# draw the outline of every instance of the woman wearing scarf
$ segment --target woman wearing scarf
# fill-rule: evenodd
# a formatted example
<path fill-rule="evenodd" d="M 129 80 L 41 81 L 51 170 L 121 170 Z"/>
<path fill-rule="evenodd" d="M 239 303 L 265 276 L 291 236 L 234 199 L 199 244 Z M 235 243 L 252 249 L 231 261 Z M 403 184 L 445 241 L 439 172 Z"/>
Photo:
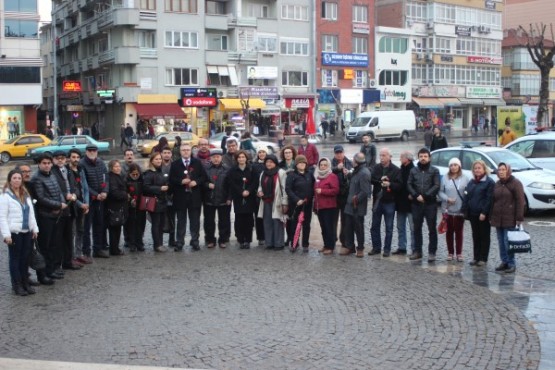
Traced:
<path fill-rule="evenodd" d="M 280 155 L 281 159 L 279 163 L 279 168 L 284 169 L 287 173 L 291 172 L 295 170 L 295 159 L 297 155 L 297 151 L 292 145 L 288 145 L 282 148 Z"/>
<path fill-rule="evenodd" d="M 491 228 L 489 220 L 489 216 L 492 200 L 493 190 L 495 183 L 489 176 L 490 171 L 485 162 L 481 160 L 476 160 L 472 166 L 472 172 L 474 177 L 467 185 L 463 202 L 462 210 L 471 224 L 473 243 L 473 258 L 470 265 L 479 267 L 485 265 L 488 260 L 490 245 L 490 232 Z"/>
<path fill-rule="evenodd" d="M 268 155 L 265 160 L 265 164 L 266 168 L 260 176 L 258 191 L 258 196 L 261 200 L 258 214 L 258 218 L 262 218 L 264 223 L 264 228 L 266 249 L 284 250 L 284 227 L 287 219 L 288 207 L 288 198 L 285 187 L 287 176 L 285 170 L 279 168 L 277 158 L 273 155 Z"/>
<path fill-rule="evenodd" d="M 163 244 L 164 217 L 167 210 L 167 193 L 169 188 L 167 175 L 163 174 L 162 169 L 162 158 L 160 153 L 153 152 L 150 157 L 148 170 L 144 172 L 143 193 L 144 196 L 152 197 L 156 197 L 156 205 L 154 211 L 149 213 L 151 220 L 151 228 L 153 243 L 153 249 L 157 252 L 166 252 L 167 248 Z"/>
<path fill-rule="evenodd" d="M 300 213 L 304 211 L 304 220 L 302 224 L 302 242 L 303 252 L 308 252 L 310 232 L 311 228 L 313 198 L 314 178 L 312 174 L 308 172 L 308 163 L 307 158 L 303 155 L 298 155 L 295 160 L 296 165 L 296 169 L 287 176 L 286 183 L 286 191 L 289 201 L 289 217 L 291 218 L 290 227 L 288 234 L 294 237 L 297 226 Z M 291 251 L 295 253 L 296 249 L 291 245 Z"/>
<path fill-rule="evenodd" d="M 252 166 L 248 164 L 248 156 L 245 151 L 239 150 L 235 156 L 237 164 L 230 169 L 227 175 L 227 182 L 229 190 L 229 196 L 233 202 L 233 207 L 235 214 L 234 228 L 236 237 L 241 249 L 249 249 L 252 241 L 252 232 L 254 224 L 253 214 L 256 207 L 256 190 L 258 186 L 258 178 L 256 172 Z"/>
<path fill-rule="evenodd" d="M 314 174 L 315 179 L 314 190 L 314 208 L 317 214 L 321 229 L 324 246 L 321 250 L 324 255 L 332 255 L 335 247 L 334 223 L 336 218 L 337 211 L 337 196 L 339 193 L 339 181 L 336 175 L 332 172 L 331 163 L 328 158 L 321 158 L 318 163 L 318 168 Z"/>
<path fill-rule="evenodd" d="M 257 154 L 255 159 L 252 165 L 256 173 L 256 178 L 259 179 L 265 168 L 265 159 L 268 154 L 268 148 L 261 144 L 257 146 Z M 256 234 L 259 246 L 264 246 L 265 242 L 264 227 L 263 219 L 257 217 L 260 204 L 261 200 L 258 197 L 256 200 L 256 206 L 254 212 Z"/>
<path fill-rule="evenodd" d="M 516 264 L 514 254 L 508 253 L 508 231 L 521 224 L 524 220 L 525 202 L 525 197 L 522 183 L 512 175 L 512 171 L 510 165 L 502 162 L 498 164 L 498 180 L 495 184 L 493 192 L 492 208 L 490 218 L 490 222 L 492 226 L 496 227 L 501 263 L 495 270 L 499 272 L 514 273 L 516 269 Z"/>

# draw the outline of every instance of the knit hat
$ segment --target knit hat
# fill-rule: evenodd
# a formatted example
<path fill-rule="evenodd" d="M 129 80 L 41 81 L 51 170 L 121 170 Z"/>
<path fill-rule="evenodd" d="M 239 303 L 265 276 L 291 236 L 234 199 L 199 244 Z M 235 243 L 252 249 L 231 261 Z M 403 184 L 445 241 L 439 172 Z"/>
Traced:
<path fill-rule="evenodd" d="M 268 153 L 268 149 L 265 145 L 259 144 L 256 148 L 256 152 L 259 153 L 257 152 L 263 151 L 267 153 Z"/>
<path fill-rule="evenodd" d="M 268 161 L 273 161 L 277 167 L 279 164 L 277 157 L 275 155 L 271 154 L 272 155 L 269 155 L 265 158 L 264 163 L 266 163 Z"/>
<path fill-rule="evenodd" d="M 307 159 L 304 155 L 298 155 L 295 159 L 295 165 L 299 165 L 297 164 L 302 163 L 308 164 Z"/>
<path fill-rule="evenodd" d="M 219 155 L 223 155 L 223 150 L 219 149 L 211 149 L 210 152 L 210 156 Z"/>
<path fill-rule="evenodd" d="M 456 157 L 454 157 L 449 160 L 449 166 L 452 166 L 450 165 L 455 164 L 459 166 L 460 167 L 461 167 L 461 163 L 459 159 Z"/>

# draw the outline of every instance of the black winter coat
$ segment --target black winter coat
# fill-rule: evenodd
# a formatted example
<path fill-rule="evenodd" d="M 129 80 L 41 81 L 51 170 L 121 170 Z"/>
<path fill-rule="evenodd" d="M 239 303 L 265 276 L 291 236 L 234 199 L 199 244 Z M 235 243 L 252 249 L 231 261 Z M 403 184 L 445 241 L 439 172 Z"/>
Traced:
<path fill-rule="evenodd" d="M 339 182 L 340 191 L 337 197 L 338 208 L 343 209 L 346 203 L 349 190 L 349 184 L 350 174 L 346 175 L 343 172 L 343 170 L 337 167 L 340 162 L 335 158 L 331 159 L 332 172 L 337 175 Z M 354 169 L 351 161 L 345 157 L 343 161 L 343 166 L 348 170 Z"/>
<path fill-rule="evenodd" d="M 39 170 L 33 177 L 31 181 L 37 202 L 36 202 L 35 207 L 37 215 L 55 218 L 59 216 L 64 198 L 61 190 L 55 176 L 50 173 L 47 174 Z"/>
<path fill-rule="evenodd" d="M 108 183 L 108 173 L 106 165 L 102 159 L 98 158 L 94 161 L 92 161 L 86 156 L 81 159 L 80 164 L 84 171 L 89 189 L 89 194 L 91 198 L 96 198 L 100 193 L 108 191 L 109 184 Z"/>
<path fill-rule="evenodd" d="M 411 213 L 411 202 L 408 198 L 410 194 L 407 187 L 410 172 L 414 167 L 414 163 L 410 162 L 405 166 L 401 164 L 400 170 L 402 185 L 400 191 L 396 195 L 396 209 L 398 212 Z"/>
<path fill-rule="evenodd" d="M 128 211 L 128 195 L 125 180 L 121 176 L 111 172 L 109 174 L 109 187 L 108 194 L 107 198 L 105 202 L 105 211 L 107 218 L 111 210 L 112 212 L 124 208 L 124 214 L 127 215 Z"/>
<path fill-rule="evenodd" d="M 489 215 L 492 203 L 495 183 L 489 176 L 485 176 L 478 182 L 474 179 L 470 180 L 465 189 L 465 194 L 461 211 L 469 216 L 479 216 L 480 214 Z"/>
<path fill-rule="evenodd" d="M 65 200 L 68 193 L 75 194 L 75 180 L 72 172 L 66 168 L 67 178 L 68 178 L 69 188 L 68 188 L 63 176 L 59 167 L 54 165 L 51 170 L 51 174 L 55 177 L 57 182 L 60 187 L 61 192 Z M 62 217 L 69 217 L 71 214 L 71 208 L 74 203 L 70 203 L 68 208 L 62 211 Z M 65 203 L 68 203 L 67 199 Z"/>
<path fill-rule="evenodd" d="M 182 157 L 172 163 L 169 175 L 169 182 L 173 196 L 173 206 L 177 209 L 184 209 L 190 206 L 197 208 L 202 207 L 202 190 L 207 180 L 206 172 L 200 160 L 192 157 L 189 160 L 189 165 L 186 169 Z M 191 180 L 197 183 L 196 187 L 191 188 L 182 184 L 182 180 L 188 177 Z"/>
<path fill-rule="evenodd" d="M 440 183 L 439 170 L 429 163 L 423 167 L 419 162 L 410 172 L 407 187 L 408 191 L 412 195 L 414 203 L 419 203 L 416 198 L 420 195 L 422 195 L 426 203 L 436 203 L 440 187 Z"/>
<path fill-rule="evenodd" d="M 258 208 L 256 200 L 257 199 L 256 195 L 258 188 L 259 178 L 256 171 L 248 164 L 244 170 L 242 170 L 236 165 L 230 169 L 227 175 L 227 183 L 229 191 L 229 197 L 233 202 L 234 212 L 240 214 L 253 213 Z M 245 198 L 242 195 L 244 190 L 249 191 L 249 196 Z"/>
<path fill-rule="evenodd" d="M 433 151 L 439 149 L 447 148 L 448 146 L 447 140 L 446 140 L 445 136 L 441 135 L 442 136 L 436 136 L 434 135 L 432 139 L 432 141 L 430 145 L 430 151 Z"/>
<path fill-rule="evenodd" d="M 286 182 L 286 192 L 288 196 L 289 201 L 290 209 L 296 207 L 297 201 L 307 199 L 308 204 L 312 204 L 314 193 L 314 176 L 308 171 L 302 174 L 296 170 L 288 174 Z"/>
<path fill-rule="evenodd" d="M 143 191 L 144 196 L 156 197 L 157 201 L 155 211 L 156 213 L 165 212 L 167 209 L 167 192 L 160 191 L 162 186 L 168 185 L 168 178 L 162 173 L 161 168 L 155 170 L 151 169 L 147 170 L 144 174 Z"/>
<path fill-rule="evenodd" d="M 382 163 L 377 163 L 371 172 L 371 182 L 373 186 L 373 190 L 374 202 L 376 202 L 376 197 L 380 191 L 382 191 L 380 201 L 384 203 L 393 203 L 396 199 L 396 194 L 401 191 L 402 185 L 402 181 L 400 169 L 392 163 L 387 167 L 383 167 Z M 387 176 L 390 182 L 389 191 L 381 186 L 381 179 L 383 176 Z"/>
<path fill-rule="evenodd" d="M 216 166 L 210 163 L 206 169 L 208 180 L 204 184 L 204 204 L 212 206 L 221 206 L 225 205 L 229 198 L 229 189 L 226 183 L 226 177 L 229 169 L 222 164 Z M 211 184 L 215 184 L 215 188 L 210 190 L 209 186 Z"/>

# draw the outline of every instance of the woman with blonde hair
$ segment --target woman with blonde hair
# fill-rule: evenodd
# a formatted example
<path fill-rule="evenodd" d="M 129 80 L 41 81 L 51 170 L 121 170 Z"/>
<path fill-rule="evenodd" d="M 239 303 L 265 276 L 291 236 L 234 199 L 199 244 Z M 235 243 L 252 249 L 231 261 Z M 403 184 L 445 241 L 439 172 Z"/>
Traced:
<path fill-rule="evenodd" d="M 489 220 L 489 215 L 493 197 L 493 191 L 495 183 L 489 175 L 490 171 L 486 164 L 483 160 L 476 160 L 472 166 L 473 179 L 470 180 L 466 188 L 462 209 L 463 213 L 470 222 L 472 231 L 473 247 L 473 258 L 470 265 L 479 267 L 485 265 L 488 260 L 490 245 L 490 234 L 491 228 Z"/>
<path fill-rule="evenodd" d="M 0 230 L 4 242 L 8 245 L 9 253 L 9 266 L 12 288 L 15 294 L 21 296 L 25 296 L 36 292 L 29 284 L 28 275 L 28 264 L 29 256 L 32 250 L 32 240 L 37 238 L 38 232 L 38 227 L 36 222 L 32 200 L 29 194 L 23 185 L 22 173 L 17 170 L 11 170 L 8 174 L 6 183 L 3 189 L 3 193 L 0 197 Z"/>
<path fill-rule="evenodd" d="M 464 217 L 461 211 L 464 195 L 469 179 L 463 174 L 460 160 L 456 157 L 449 160 L 449 171 L 442 179 L 440 187 L 439 196 L 442 201 L 442 213 L 447 222 L 446 241 L 448 249 L 448 254 L 447 261 L 451 261 L 455 259 L 459 262 L 463 261 L 462 249 L 463 243 L 463 237 Z"/>

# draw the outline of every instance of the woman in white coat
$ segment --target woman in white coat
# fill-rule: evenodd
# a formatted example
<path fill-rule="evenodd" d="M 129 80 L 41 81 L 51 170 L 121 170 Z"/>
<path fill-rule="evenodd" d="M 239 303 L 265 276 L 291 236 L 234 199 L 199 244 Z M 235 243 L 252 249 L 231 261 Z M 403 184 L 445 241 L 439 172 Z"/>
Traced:
<path fill-rule="evenodd" d="M 28 284 L 28 262 L 32 247 L 32 240 L 37 238 L 38 232 L 38 227 L 36 222 L 32 200 L 28 192 L 23 185 L 22 174 L 17 170 L 13 170 L 8 173 L 7 181 L 3 189 L 3 193 L 0 197 L 0 230 L 3 240 L 7 244 L 9 251 L 9 267 L 13 291 L 16 295 L 23 296 L 35 293 L 34 289 Z"/>
<path fill-rule="evenodd" d="M 261 173 L 258 190 L 258 196 L 261 200 L 260 206 L 258 210 L 258 218 L 263 218 L 266 249 L 284 250 L 284 231 L 288 210 L 288 198 L 285 187 L 287 174 L 284 170 L 278 167 L 278 159 L 273 155 L 268 155 L 265 159 L 265 170 Z"/>

